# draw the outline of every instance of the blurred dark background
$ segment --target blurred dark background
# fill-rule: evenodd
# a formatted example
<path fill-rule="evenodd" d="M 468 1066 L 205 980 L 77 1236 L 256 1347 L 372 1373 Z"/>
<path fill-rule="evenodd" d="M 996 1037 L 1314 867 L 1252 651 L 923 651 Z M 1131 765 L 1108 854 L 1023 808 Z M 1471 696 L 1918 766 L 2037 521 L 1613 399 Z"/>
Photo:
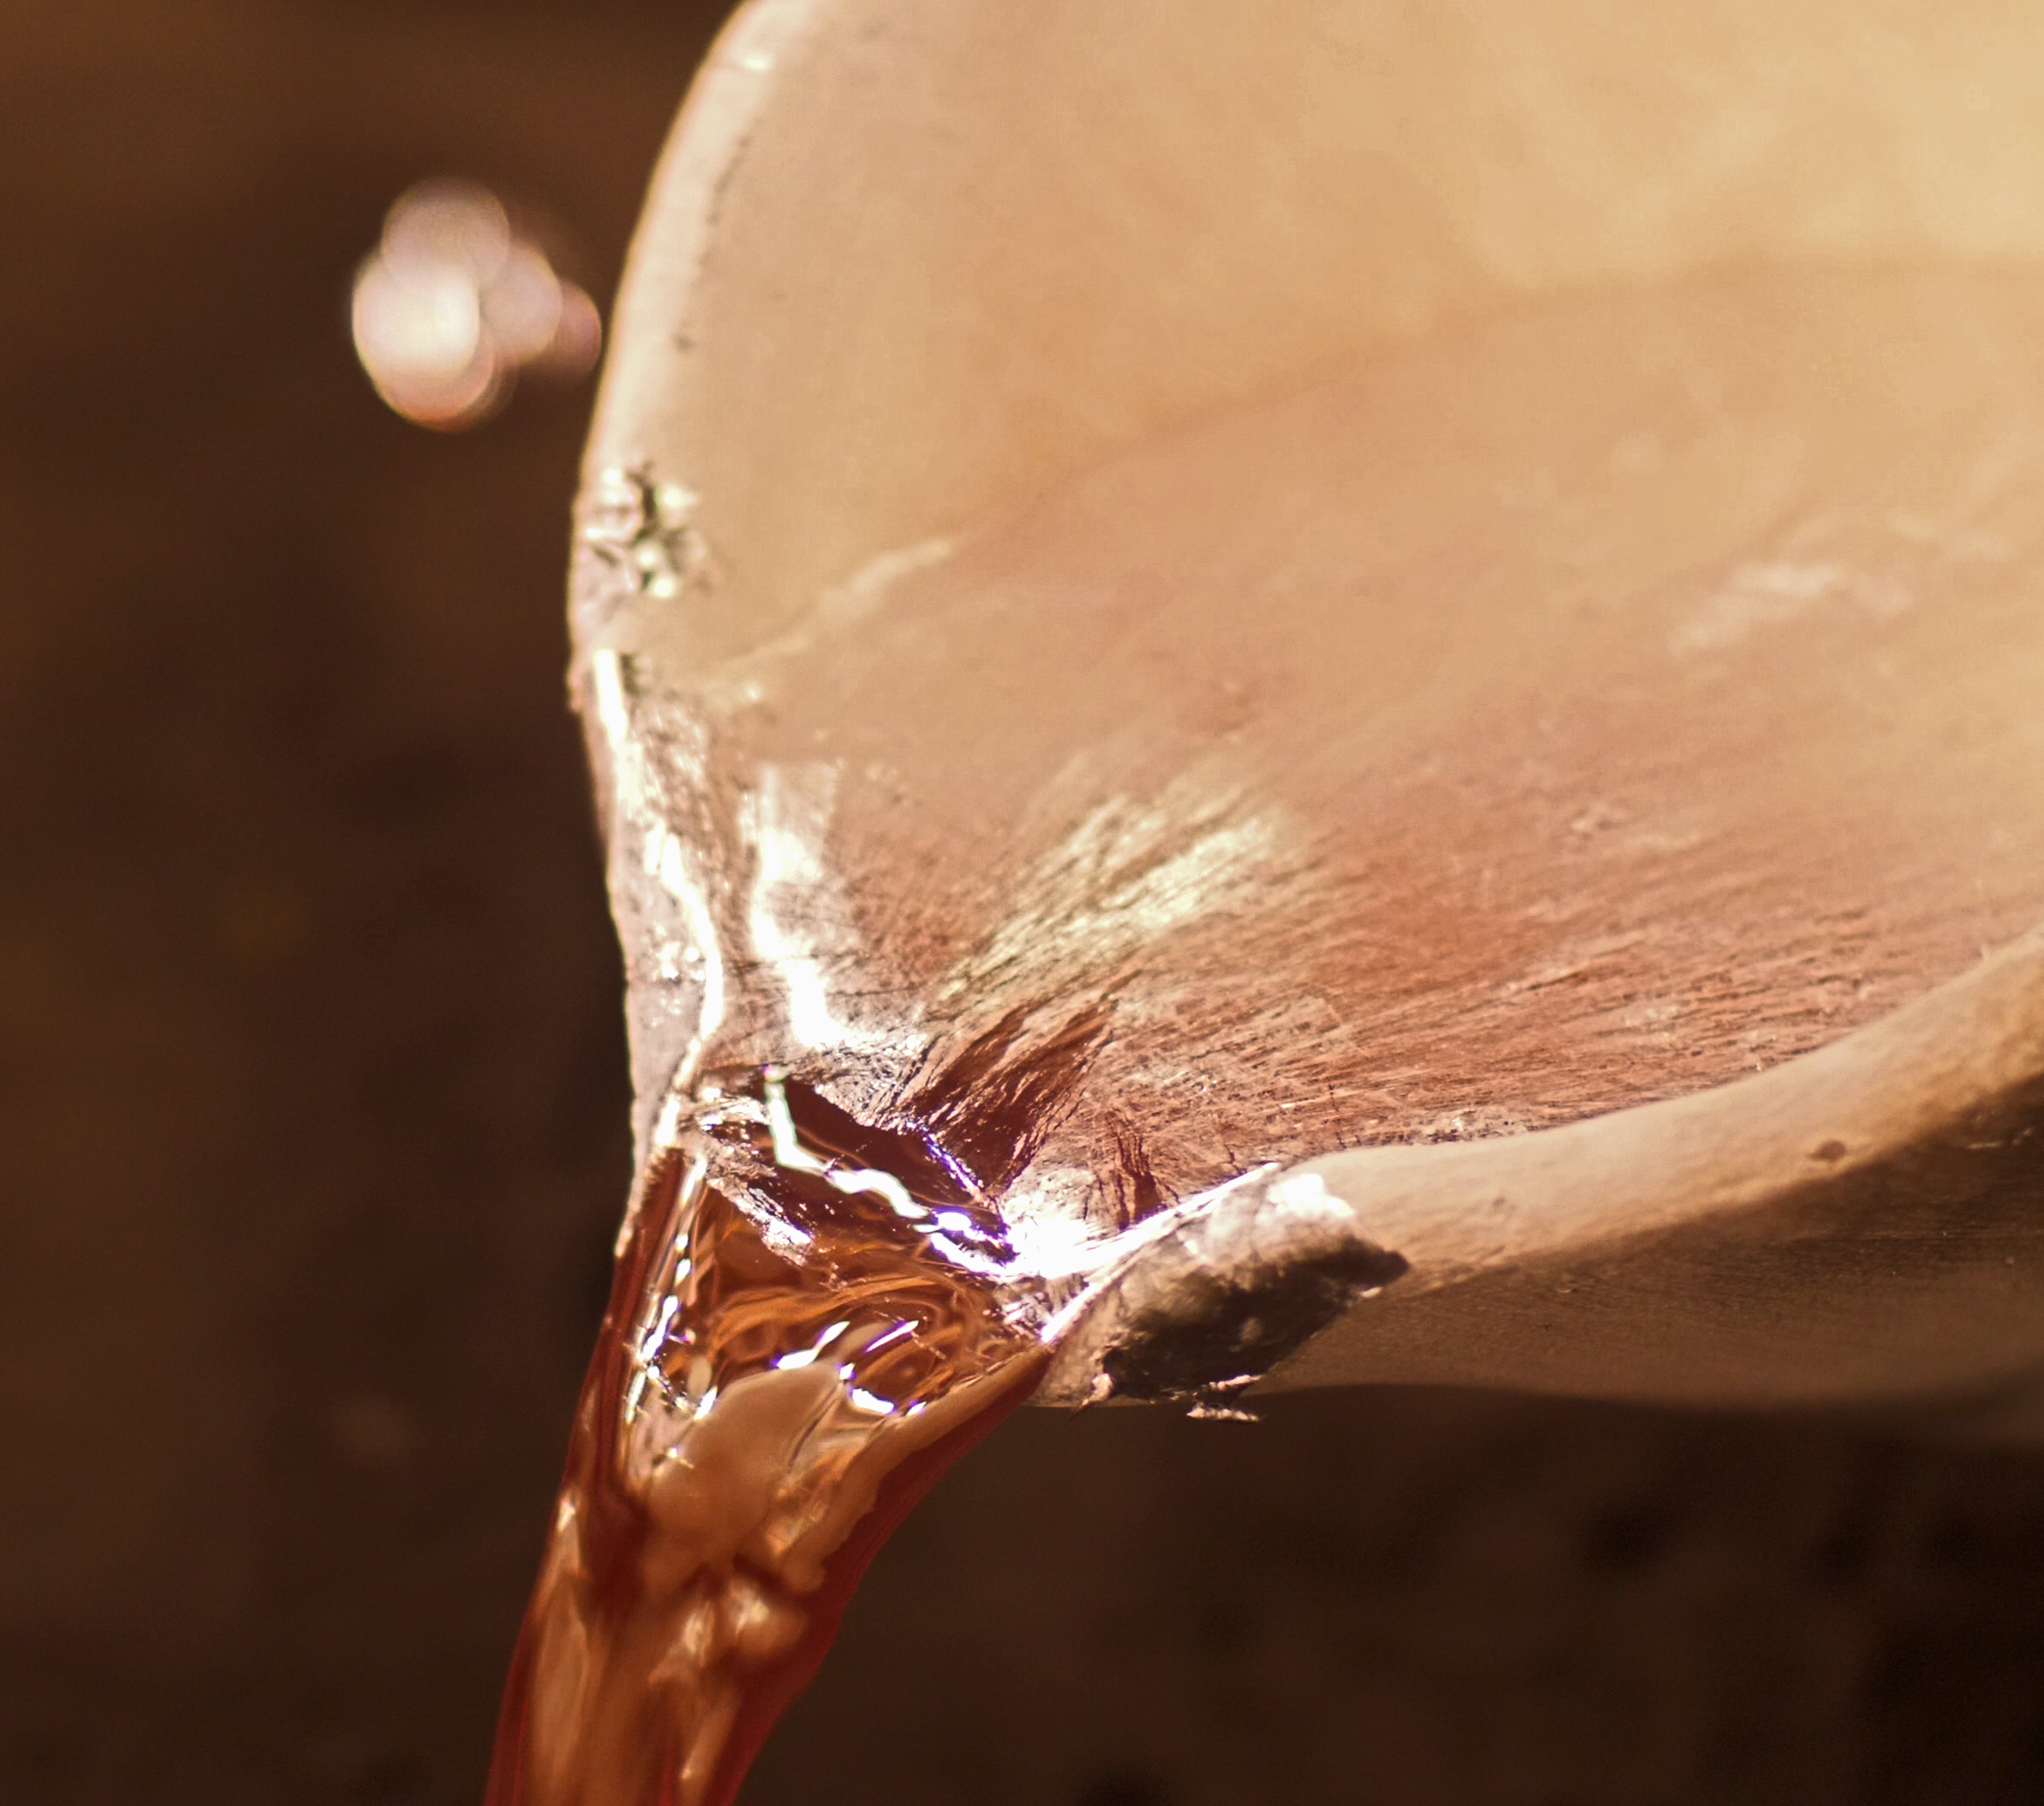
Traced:
<path fill-rule="evenodd" d="M 347 286 L 393 197 L 422 176 L 470 175 L 556 222 L 571 273 L 606 304 L 653 156 L 721 8 L 682 0 L 0 0 L 0 1801 L 448 1806 L 477 1798 L 501 1676 L 535 1555 L 628 1172 L 618 982 L 576 738 L 563 705 L 565 517 L 590 385 L 528 390 L 500 420 L 453 437 L 407 425 L 377 401 L 349 349 Z M 769 1748 L 746 1800 L 1149 1806 L 1309 1801 L 1500 1806 L 1666 1802 L 2021 1803 L 2044 1800 L 2044 1455 L 1908 1442 L 1838 1428 L 1427 1393 L 1284 1399 L 1254 1428 L 1131 1412 L 1017 1417 L 956 1474 L 883 1557 L 825 1674 Z"/>

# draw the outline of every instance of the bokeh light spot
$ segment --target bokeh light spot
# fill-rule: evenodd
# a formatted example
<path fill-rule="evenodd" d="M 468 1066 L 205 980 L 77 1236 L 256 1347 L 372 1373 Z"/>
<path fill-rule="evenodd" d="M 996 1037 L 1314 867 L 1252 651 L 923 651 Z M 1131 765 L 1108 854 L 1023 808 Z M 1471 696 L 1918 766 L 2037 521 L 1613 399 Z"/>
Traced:
<path fill-rule="evenodd" d="M 558 274 L 542 248 L 519 235 L 502 201 L 472 181 L 437 180 L 409 189 L 390 208 L 379 246 L 358 270 L 353 293 L 351 323 L 358 357 L 378 393 L 395 411 L 423 426 L 450 431 L 476 425 L 497 411 L 509 396 L 518 371 L 528 368 L 549 376 L 578 378 L 594 367 L 602 343 L 601 319 L 586 292 Z"/>

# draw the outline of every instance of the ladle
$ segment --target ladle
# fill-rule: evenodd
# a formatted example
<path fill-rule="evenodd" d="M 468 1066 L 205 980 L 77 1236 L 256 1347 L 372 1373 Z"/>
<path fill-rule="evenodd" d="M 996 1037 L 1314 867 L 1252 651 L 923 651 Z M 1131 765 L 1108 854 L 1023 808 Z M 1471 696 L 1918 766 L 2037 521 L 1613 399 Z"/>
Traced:
<path fill-rule="evenodd" d="M 631 263 L 586 468 L 597 543 L 582 554 L 580 670 L 607 647 L 693 671 L 771 647 L 848 584 L 890 582 L 950 537 L 1198 421 L 1564 298 L 1647 290 L 1712 271 L 2044 270 L 2044 25 L 2033 9 L 1982 3 L 1674 7 L 1626 21 L 1557 0 L 1411 6 L 1187 0 L 1169 8 L 950 0 L 753 0 L 712 52 L 660 168 Z M 1913 647 L 1937 649 L 1884 695 L 1893 729 L 1842 743 L 1813 698 L 1808 639 L 1760 631 L 1738 652 L 1740 710 L 1720 726 L 1727 831 L 1681 869 L 1693 895 L 1757 857 L 1748 818 L 1793 838 L 1907 808 L 1956 818 L 1955 838 L 1914 869 L 1864 873 L 1866 921 L 1799 920 L 1794 890 L 1748 909 L 1724 963 L 1758 975 L 1719 1011 L 1736 1029 L 1835 965 L 1861 969 L 1866 939 L 1911 926 L 1870 1018 L 1814 1050 L 1676 1096 L 1490 1138 L 1336 1150 L 1264 1176 L 1133 1260 L 1070 1325 L 1043 1401 L 1143 1391 L 1129 1353 L 1262 1294 L 1336 1234 L 1398 1256 L 1408 1271 L 1296 1350 L 1267 1386 L 1435 1380 L 1669 1400 L 1809 1404 L 1956 1401 L 2017 1387 L 2044 1359 L 2037 1114 L 2044 1106 L 2044 941 L 2012 932 L 2044 912 L 2044 866 L 1997 895 L 1992 957 L 1951 956 L 1981 911 L 1967 847 L 2044 824 L 2037 575 L 2021 558 L 1938 589 L 1905 523 L 1885 539 L 1809 555 L 1916 594 Z M 1487 580 L 1467 631 L 1496 642 L 1492 690 L 1450 659 L 1419 674 L 1384 750 L 1386 792 L 1426 761 L 1480 747 L 1519 673 L 1528 597 Z M 1538 627 L 1571 667 L 1571 695 L 1630 695 L 1635 736 L 1688 704 L 1689 666 L 1641 649 L 1597 613 L 1548 610 Z M 1397 1063 L 1459 1062 L 1482 1105 L 1480 1044 L 1535 980 L 1601 954 L 1578 927 L 1538 959 L 1477 975 L 1400 1042 Z M 1555 799 L 1550 886 L 1638 881 L 1638 867 L 1585 878 L 1581 844 L 1607 824 L 1594 786 Z M 641 1008 L 639 1073 L 645 1128 L 686 1038 Z M 618 581 L 618 483 L 644 476 L 630 582 Z M 1474 818 L 1516 807 L 1512 771 L 1476 762 Z M 1613 983 L 1696 967 L 1692 947 L 1662 941 Z M 1786 557 L 1764 510 L 1735 570 Z M 1573 768 L 1618 782 L 1638 740 Z M 1281 1202 L 1325 1195 L 1350 1206 L 1348 1229 Z M 1753 723 L 1781 757 L 1763 770 L 1734 748 Z M 1628 580 L 1587 547 L 1581 588 Z M 1805 310 L 1801 356 L 1821 357 L 1826 328 Z M 1907 770 L 1865 764 L 1886 743 Z M 1908 397 L 1932 431 L 1937 396 Z M 1554 1066 L 1589 1057 L 1562 1039 Z"/>

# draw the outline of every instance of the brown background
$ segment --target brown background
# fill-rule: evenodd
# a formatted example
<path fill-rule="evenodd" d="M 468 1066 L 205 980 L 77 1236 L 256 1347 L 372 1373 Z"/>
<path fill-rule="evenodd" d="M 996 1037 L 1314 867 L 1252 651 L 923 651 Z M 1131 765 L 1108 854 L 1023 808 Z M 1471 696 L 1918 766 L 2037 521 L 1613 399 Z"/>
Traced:
<path fill-rule="evenodd" d="M 627 1175 L 618 985 L 576 738 L 562 707 L 564 521 L 588 391 L 522 394 L 501 421 L 443 439 L 385 413 L 350 358 L 345 291 L 390 198 L 422 175 L 470 173 L 549 216 L 606 300 L 651 159 L 716 9 L 678 1 L 0 0 L 0 1798 L 22 1804 L 471 1802 Z M 746 1800 L 1170 1806 L 1311 1800 L 1510 1806 L 1664 1802 L 2016 1803 L 2044 1799 L 2044 1456 L 1909 1445 L 1835 1428 L 1417 1393 L 1291 1398 L 1254 1429 L 1135 1413 L 1021 1416 L 967 1464 L 883 1557 L 825 1676 L 769 1749 Z"/>

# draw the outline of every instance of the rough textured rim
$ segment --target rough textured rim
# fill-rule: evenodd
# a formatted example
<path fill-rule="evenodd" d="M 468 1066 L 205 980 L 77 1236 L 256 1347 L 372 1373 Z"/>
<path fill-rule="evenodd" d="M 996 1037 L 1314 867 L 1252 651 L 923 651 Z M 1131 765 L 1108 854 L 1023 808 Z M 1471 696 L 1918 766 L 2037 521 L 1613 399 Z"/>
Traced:
<path fill-rule="evenodd" d="M 648 194 L 658 202 L 642 213 L 624 267 L 610 337 L 612 350 L 602 375 L 583 464 L 585 481 L 599 475 L 609 460 L 631 396 L 647 387 L 642 365 L 672 361 L 676 333 L 685 330 L 725 184 L 772 94 L 775 76 L 792 51 L 816 33 L 830 0 L 747 0 L 719 32 L 695 77 L 654 171 Z M 664 298 L 657 315 L 648 296 Z M 678 317 L 672 304 L 681 298 Z"/>

